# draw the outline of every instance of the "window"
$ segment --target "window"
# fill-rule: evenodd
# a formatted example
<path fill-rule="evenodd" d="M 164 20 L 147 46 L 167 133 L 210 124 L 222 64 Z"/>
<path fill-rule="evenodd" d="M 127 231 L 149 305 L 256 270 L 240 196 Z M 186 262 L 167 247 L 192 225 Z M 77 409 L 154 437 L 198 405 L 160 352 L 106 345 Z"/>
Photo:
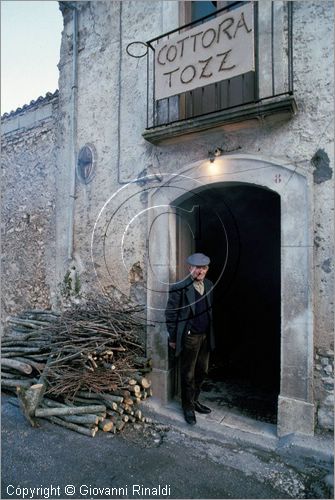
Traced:
<path fill-rule="evenodd" d="M 95 148 L 91 145 L 84 145 L 80 150 L 78 154 L 77 165 L 77 173 L 78 177 L 83 184 L 88 184 L 93 178 L 95 174 L 95 159 L 96 155 L 95 152 Z"/>
<path fill-rule="evenodd" d="M 180 97 L 179 119 L 185 119 L 219 110 L 250 102 L 255 99 L 255 74 L 251 72 L 221 82 L 203 87 L 186 93 Z M 179 17 L 181 26 L 202 18 L 232 4 L 234 2 L 222 1 L 187 1 L 180 3 Z M 238 3 L 231 8 L 239 7 Z"/>
<path fill-rule="evenodd" d="M 190 21 L 194 21 L 210 14 L 216 11 L 218 2 L 216 1 L 191 1 L 191 17 Z"/>

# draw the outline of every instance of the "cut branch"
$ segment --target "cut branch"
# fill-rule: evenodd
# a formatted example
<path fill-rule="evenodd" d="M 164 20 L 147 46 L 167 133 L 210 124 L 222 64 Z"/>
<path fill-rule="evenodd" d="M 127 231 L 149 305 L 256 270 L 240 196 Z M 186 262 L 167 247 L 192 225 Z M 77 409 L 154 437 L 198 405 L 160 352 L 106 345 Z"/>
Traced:
<path fill-rule="evenodd" d="M 1 366 L 6 367 L 8 367 L 16 370 L 28 375 L 32 373 L 32 368 L 33 367 L 28 364 L 14 359 L 2 358 L 1 359 Z"/>
<path fill-rule="evenodd" d="M 40 408 L 36 409 L 35 414 L 36 417 L 61 416 L 62 415 L 76 415 L 102 412 L 106 412 L 106 406 L 100 405 L 93 405 L 89 406 L 69 406 L 61 408 Z"/>

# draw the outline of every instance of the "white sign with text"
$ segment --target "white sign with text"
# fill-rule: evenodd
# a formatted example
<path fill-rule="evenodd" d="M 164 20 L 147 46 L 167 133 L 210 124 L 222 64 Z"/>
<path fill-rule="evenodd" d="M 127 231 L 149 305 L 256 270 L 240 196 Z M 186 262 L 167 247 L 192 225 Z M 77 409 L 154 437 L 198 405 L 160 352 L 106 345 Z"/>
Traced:
<path fill-rule="evenodd" d="M 231 78 L 254 70 L 254 37 L 253 6 L 251 2 L 234 10 L 180 34 L 173 38 L 160 42 L 155 48 L 155 99 L 158 100 L 182 93 L 200 87 Z"/>

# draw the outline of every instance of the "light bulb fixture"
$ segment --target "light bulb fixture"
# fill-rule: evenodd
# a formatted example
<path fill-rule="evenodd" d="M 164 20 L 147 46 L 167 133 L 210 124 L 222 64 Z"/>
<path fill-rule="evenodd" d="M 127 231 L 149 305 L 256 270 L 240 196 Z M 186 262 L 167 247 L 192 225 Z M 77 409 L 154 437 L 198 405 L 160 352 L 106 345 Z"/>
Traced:
<path fill-rule="evenodd" d="M 213 152 L 209 151 L 208 152 L 209 161 L 212 163 L 213 163 L 215 159 L 215 156 Z"/>
<path fill-rule="evenodd" d="M 212 163 L 214 162 L 216 157 L 220 156 L 223 152 L 223 151 L 220 147 L 216 147 L 214 151 L 215 152 L 209 151 L 208 152 L 209 161 Z"/>

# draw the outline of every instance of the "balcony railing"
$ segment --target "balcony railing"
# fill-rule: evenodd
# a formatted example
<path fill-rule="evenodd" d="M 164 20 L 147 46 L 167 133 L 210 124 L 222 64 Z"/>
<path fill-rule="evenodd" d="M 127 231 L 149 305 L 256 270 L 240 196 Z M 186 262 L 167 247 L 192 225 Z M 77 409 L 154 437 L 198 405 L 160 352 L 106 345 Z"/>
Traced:
<path fill-rule="evenodd" d="M 280 108 L 279 102 L 288 102 L 293 94 L 293 51 L 292 42 L 293 20 L 293 1 L 277 1 L 275 2 L 232 2 L 227 6 L 211 14 L 148 41 L 147 62 L 147 126 L 143 136 L 154 143 L 155 130 L 179 126 L 183 128 L 195 120 L 200 121 L 208 118 L 206 128 L 213 117 L 214 126 L 231 120 L 237 122 L 241 113 L 241 119 L 255 110 L 255 104 L 259 110 L 261 104 L 274 112 Z M 254 70 L 232 78 L 161 99 L 157 99 L 155 93 L 155 67 L 156 61 L 155 52 L 161 50 L 163 43 L 181 33 L 186 35 L 188 30 L 249 3 L 253 3 Z"/>

